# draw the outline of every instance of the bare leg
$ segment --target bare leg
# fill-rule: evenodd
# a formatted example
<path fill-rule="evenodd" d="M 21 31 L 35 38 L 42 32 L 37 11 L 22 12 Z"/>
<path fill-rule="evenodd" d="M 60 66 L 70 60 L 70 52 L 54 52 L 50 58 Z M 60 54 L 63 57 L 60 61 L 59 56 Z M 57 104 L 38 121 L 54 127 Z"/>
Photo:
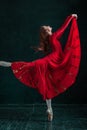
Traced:
<path fill-rule="evenodd" d="M 51 99 L 46 99 L 47 108 L 48 120 L 48 121 L 52 121 L 53 117 L 53 112 L 51 104 Z"/>
<path fill-rule="evenodd" d="M 0 66 L 6 67 L 10 67 L 11 66 L 11 62 L 1 61 L 0 62 Z"/>

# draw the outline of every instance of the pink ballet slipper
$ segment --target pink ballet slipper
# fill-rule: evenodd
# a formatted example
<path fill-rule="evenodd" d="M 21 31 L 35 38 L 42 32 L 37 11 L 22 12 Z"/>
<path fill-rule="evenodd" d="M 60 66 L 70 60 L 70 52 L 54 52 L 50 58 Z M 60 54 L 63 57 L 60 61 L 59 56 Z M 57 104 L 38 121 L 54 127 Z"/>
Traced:
<path fill-rule="evenodd" d="M 47 111 L 46 111 L 48 115 L 48 121 L 52 121 L 53 119 L 53 113 L 52 109 L 47 109 Z"/>

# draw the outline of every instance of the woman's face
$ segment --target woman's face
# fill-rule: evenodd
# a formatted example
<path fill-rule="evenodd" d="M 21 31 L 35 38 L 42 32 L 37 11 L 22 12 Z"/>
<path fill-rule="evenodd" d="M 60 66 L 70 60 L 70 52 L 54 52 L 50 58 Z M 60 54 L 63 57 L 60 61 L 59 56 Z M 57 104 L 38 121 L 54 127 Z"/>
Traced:
<path fill-rule="evenodd" d="M 42 31 L 40 33 L 43 39 L 46 39 L 47 36 L 52 35 L 52 28 L 49 26 L 42 26 L 40 31 Z"/>
<path fill-rule="evenodd" d="M 52 27 L 48 26 L 43 26 L 44 33 L 47 35 L 52 35 Z"/>

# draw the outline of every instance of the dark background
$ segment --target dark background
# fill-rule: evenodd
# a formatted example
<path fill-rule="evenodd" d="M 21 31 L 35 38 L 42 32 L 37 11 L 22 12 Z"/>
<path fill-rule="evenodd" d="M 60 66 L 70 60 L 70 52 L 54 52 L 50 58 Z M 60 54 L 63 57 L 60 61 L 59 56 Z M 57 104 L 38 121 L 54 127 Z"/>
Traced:
<path fill-rule="evenodd" d="M 54 31 L 60 27 L 64 21 L 67 16 L 73 13 L 77 13 L 78 15 L 78 25 L 80 34 L 81 42 L 82 54 L 80 68 L 75 84 L 69 88 L 66 92 L 54 98 L 53 101 L 55 103 L 79 103 L 83 104 L 83 103 L 87 104 L 87 84 L 86 80 L 87 70 L 86 65 L 87 67 L 87 25 L 86 4 L 81 0 L 46 0 L 42 1 L 38 0 L 37 1 L 33 0 L 13 0 L 15 1 L 9 0 L 2 0 L 4 1 L 0 1 L 0 60 L 9 61 L 31 61 L 39 58 L 44 55 L 41 53 L 35 53 L 30 47 L 30 46 L 39 44 L 39 29 L 41 25 L 49 25 L 53 27 L 53 31 Z M 20 104 L 43 103 L 42 97 L 41 96 L 35 89 L 29 88 L 28 87 L 24 85 L 15 78 L 10 68 L 8 68 L 0 67 L 0 104 Z M 63 42 L 65 38 L 66 39 L 64 36 Z"/>

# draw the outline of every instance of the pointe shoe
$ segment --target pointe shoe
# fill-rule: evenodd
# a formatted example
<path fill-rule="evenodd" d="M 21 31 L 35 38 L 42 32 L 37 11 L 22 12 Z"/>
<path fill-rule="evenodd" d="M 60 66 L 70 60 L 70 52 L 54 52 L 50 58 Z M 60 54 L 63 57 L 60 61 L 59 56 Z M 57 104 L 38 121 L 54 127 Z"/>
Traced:
<path fill-rule="evenodd" d="M 52 121 L 53 119 L 53 111 L 49 109 L 47 111 L 48 117 L 48 121 Z"/>

